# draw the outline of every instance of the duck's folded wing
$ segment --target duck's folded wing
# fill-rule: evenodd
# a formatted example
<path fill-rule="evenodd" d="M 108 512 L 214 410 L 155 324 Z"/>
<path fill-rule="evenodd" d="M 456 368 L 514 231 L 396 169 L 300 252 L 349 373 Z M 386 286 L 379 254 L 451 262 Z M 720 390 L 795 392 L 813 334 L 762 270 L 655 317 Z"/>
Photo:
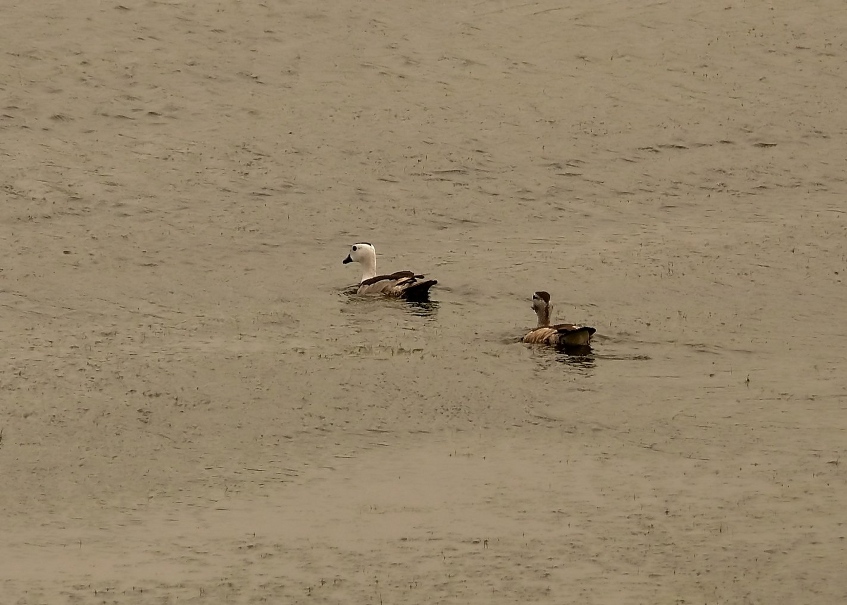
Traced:
<path fill-rule="evenodd" d="M 586 332 L 590 335 L 593 335 L 596 331 L 596 329 L 592 327 L 575 324 L 557 324 L 550 327 L 560 334 L 568 334 L 578 332 Z"/>
<path fill-rule="evenodd" d="M 401 271 L 386 275 L 379 275 L 361 282 L 362 286 L 378 284 L 382 282 L 396 282 L 402 279 L 416 277 L 412 271 Z M 416 276 L 420 278 L 424 276 Z"/>
<path fill-rule="evenodd" d="M 559 324 L 551 327 L 556 329 L 555 344 L 568 346 L 566 345 L 584 346 L 589 344 L 591 337 L 596 331 L 594 327 L 571 324 Z"/>
<path fill-rule="evenodd" d="M 571 324 L 558 324 L 548 327 L 543 327 L 537 328 L 531 331 L 523 338 L 523 342 L 533 344 L 544 344 L 556 346 L 581 345 L 587 345 L 590 341 L 591 336 L 597 331 L 593 327 Z"/>
<path fill-rule="evenodd" d="M 358 294 L 389 294 L 400 285 L 405 284 L 412 283 L 418 278 L 423 278 L 423 276 L 410 271 L 400 271 L 387 275 L 379 275 L 361 282 L 358 290 Z"/>

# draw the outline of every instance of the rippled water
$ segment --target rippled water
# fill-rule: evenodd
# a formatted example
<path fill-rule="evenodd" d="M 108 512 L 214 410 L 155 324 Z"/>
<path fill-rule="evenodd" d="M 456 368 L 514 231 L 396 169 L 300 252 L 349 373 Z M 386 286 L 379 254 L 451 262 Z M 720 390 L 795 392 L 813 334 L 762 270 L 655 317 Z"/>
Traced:
<path fill-rule="evenodd" d="M 162 597 L 269 599 L 252 587 L 275 582 L 286 603 L 312 596 L 332 568 L 357 590 L 336 601 L 378 601 L 370 573 L 414 573 L 395 582 L 404 601 L 533 601 L 558 597 L 656 602 L 773 600 L 768 587 L 778 575 L 790 578 L 788 598 L 837 585 L 842 561 L 844 368 L 847 315 L 843 312 L 847 191 L 838 158 L 843 155 L 843 67 L 837 6 L 791 7 L 586 3 L 569 6 L 487 3 L 463 5 L 263 3 L 132 6 L 13 3 L 8 12 L 7 93 L 2 116 L 4 261 L 0 278 L 4 370 L 0 374 L 0 463 L 9 486 L 0 497 L 14 532 L 0 561 L 42 587 L 42 553 L 50 552 L 55 570 L 84 560 L 65 546 L 90 538 L 98 578 L 57 577 L 47 593 L 90 600 L 89 583 L 118 588 L 110 593 L 135 596 L 135 581 L 163 577 Z M 438 280 L 428 304 L 350 295 L 357 272 L 341 263 L 353 241 L 374 242 L 381 272 L 410 269 Z M 529 297 L 542 288 L 553 296 L 554 319 L 596 326 L 591 351 L 556 351 L 519 342 L 535 321 Z M 114 536 L 128 527 L 139 527 L 128 544 Z M 490 560 L 477 547 L 490 539 Z"/>

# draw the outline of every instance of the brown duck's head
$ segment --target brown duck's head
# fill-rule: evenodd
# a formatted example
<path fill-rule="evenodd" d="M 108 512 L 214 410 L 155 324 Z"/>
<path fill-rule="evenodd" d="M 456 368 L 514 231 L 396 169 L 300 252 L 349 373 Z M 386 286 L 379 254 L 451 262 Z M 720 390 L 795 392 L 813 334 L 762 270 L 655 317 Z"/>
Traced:
<path fill-rule="evenodd" d="M 533 294 L 532 301 L 532 308 L 537 311 L 537 310 L 545 308 L 550 305 L 550 296 L 548 292 L 544 291 L 538 291 Z"/>
<path fill-rule="evenodd" d="M 545 291 L 538 291 L 533 294 L 532 301 L 532 308 L 538 316 L 538 327 L 549 326 L 550 322 L 551 312 L 550 295 Z"/>

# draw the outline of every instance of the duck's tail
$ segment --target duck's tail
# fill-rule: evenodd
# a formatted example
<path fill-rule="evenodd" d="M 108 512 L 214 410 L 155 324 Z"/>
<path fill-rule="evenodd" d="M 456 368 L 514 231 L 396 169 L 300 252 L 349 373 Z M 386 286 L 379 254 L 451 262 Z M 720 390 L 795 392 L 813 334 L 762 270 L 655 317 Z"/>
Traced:
<path fill-rule="evenodd" d="M 424 280 L 426 281 L 415 282 L 404 288 L 400 296 L 404 299 L 418 302 L 427 301 L 429 297 L 429 291 L 431 287 L 437 284 L 437 280 Z"/>
<path fill-rule="evenodd" d="M 558 334 L 558 344 L 566 346 L 586 346 L 590 344 L 591 336 L 596 332 L 595 328 L 587 326 L 574 326 L 571 328 L 560 328 Z"/>

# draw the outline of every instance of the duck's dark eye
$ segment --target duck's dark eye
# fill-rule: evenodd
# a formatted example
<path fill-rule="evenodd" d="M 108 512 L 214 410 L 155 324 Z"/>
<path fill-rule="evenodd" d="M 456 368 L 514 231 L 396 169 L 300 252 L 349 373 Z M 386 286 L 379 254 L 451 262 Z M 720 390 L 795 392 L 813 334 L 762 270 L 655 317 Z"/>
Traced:
<path fill-rule="evenodd" d="M 352 251 L 357 251 L 357 246 L 353 246 L 352 249 Z"/>

